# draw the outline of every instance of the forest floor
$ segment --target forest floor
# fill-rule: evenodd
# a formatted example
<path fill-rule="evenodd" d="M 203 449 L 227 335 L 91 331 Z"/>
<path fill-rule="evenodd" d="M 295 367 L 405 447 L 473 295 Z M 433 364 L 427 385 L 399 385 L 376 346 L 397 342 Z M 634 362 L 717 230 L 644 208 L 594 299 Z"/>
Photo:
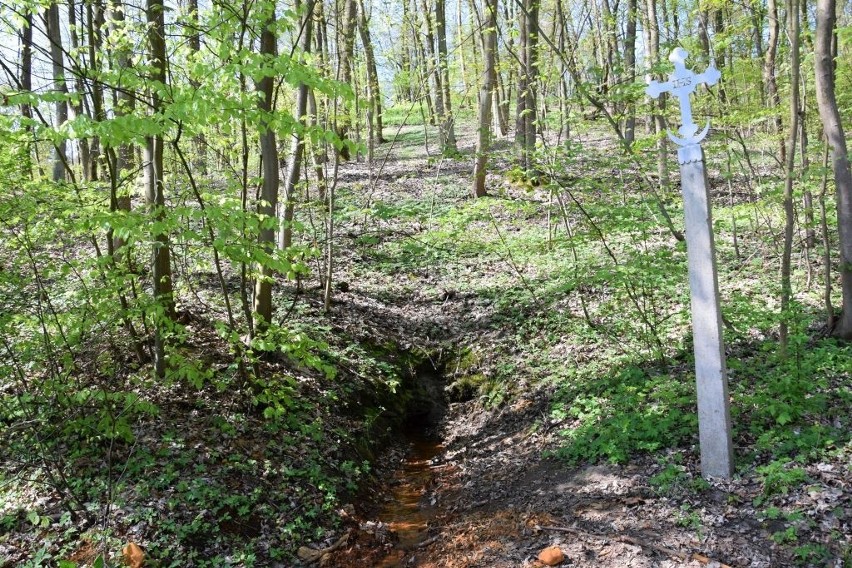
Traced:
<path fill-rule="evenodd" d="M 733 480 L 705 482 L 700 476 L 694 432 L 679 444 L 592 463 L 559 459 L 572 418 L 558 411 L 559 384 L 537 377 L 524 350 L 540 345 L 555 366 L 588 368 L 588 361 L 609 352 L 594 345 L 546 340 L 552 332 L 542 312 L 579 314 L 581 310 L 571 292 L 537 284 L 536 263 L 514 257 L 508 241 L 534 225 L 549 236 L 553 222 L 545 212 L 552 199 L 544 189 L 512 182 L 506 141 L 497 142 L 505 153 L 498 153 L 488 176 L 489 199 L 476 210 L 452 211 L 469 200 L 473 132 L 461 132 L 459 148 L 463 159 L 437 158 L 434 137 L 428 156 L 421 126 L 408 126 L 399 130 L 394 143 L 380 146 L 375 166 L 349 162 L 341 170 L 341 187 L 354 187 L 371 201 L 360 206 L 388 213 L 369 233 L 347 227 L 352 243 L 338 268 L 338 278 L 347 281 L 347 292 L 336 295 L 342 313 L 363 302 L 374 302 L 375 332 L 408 348 L 434 352 L 434 346 L 454 345 L 457 353 L 442 365 L 451 403 L 439 429 L 441 447 L 428 462 L 430 477 L 405 482 L 392 474 L 405 459 L 403 443 L 375 473 L 379 481 L 344 516 L 349 538 L 322 562 L 328 566 L 514 567 L 543 565 L 536 556 L 547 547 L 557 546 L 565 556 L 562 565 L 608 567 L 645 566 L 849 566 L 852 511 L 849 445 L 774 472 L 783 479 L 789 468 L 791 479 L 772 489 L 771 471 L 760 468 L 769 458 L 741 466 Z M 416 493 L 428 527 L 414 541 L 398 542 L 393 516 L 394 487 L 408 483 Z M 691 383 L 689 356 L 681 354 L 668 363 L 668 373 Z M 604 157 L 617 151 L 607 142 L 589 140 L 584 151 Z M 493 247 L 466 251 L 466 236 L 486 234 Z M 500 286 L 528 293 L 535 301 L 525 304 L 511 296 L 501 299 Z M 636 177 L 612 170 L 609 185 L 618 186 Z M 839 416 L 849 412 L 848 398 L 839 398 L 833 407 Z M 848 372 L 836 377 L 839 390 L 848 392 Z M 736 443 L 748 444 L 744 426 Z M 327 546 L 342 533 L 327 538 Z"/>
<path fill-rule="evenodd" d="M 203 247 L 181 251 L 174 263 L 182 272 L 181 319 L 185 337 L 175 349 L 179 376 L 159 381 L 118 341 L 105 347 L 93 338 L 78 354 L 69 396 L 57 397 L 49 373 L 30 386 L 7 376 L 0 385 L 0 568 L 111 566 L 121 562 L 122 548 L 135 543 L 145 550 L 144 568 L 321 566 L 335 568 L 413 566 L 451 568 L 536 566 L 540 551 L 557 545 L 568 566 L 852 567 L 852 442 L 852 346 L 827 338 L 820 325 L 819 251 L 795 256 L 796 313 L 787 357 L 777 351 L 778 201 L 747 172 L 723 180 L 717 158 L 711 169 L 737 464 L 734 480 L 705 482 L 700 476 L 685 248 L 666 227 L 635 163 L 625 160 L 603 132 L 574 132 L 572 145 L 552 146 L 541 183 L 529 183 L 513 164 L 510 140 L 497 140 L 487 179 L 489 198 L 470 199 L 474 130 L 459 127 L 459 157 L 441 158 L 433 127 L 388 127 L 372 162 L 342 163 L 336 189 L 334 298 L 326 314 L 317 277 L 324 261 L 308 251 L 311 275 L 276 286 L 278 334 L 258 349 L 257 374 L 242 378 L 222 329 L 222 296 Z M 322 203 L 301 203 L 299 240 L 322 249 L 325 213 Z M 676 190 L 660 197 L 678 227 L 682 215 Z M 228 290 L 236 299 L 240 274 L 227 273 Z M 35 420 L 21 420 L 16 404 L 31 410 Z M 79 242 L 67 242 L 66 249 L 77 255 Z"/>

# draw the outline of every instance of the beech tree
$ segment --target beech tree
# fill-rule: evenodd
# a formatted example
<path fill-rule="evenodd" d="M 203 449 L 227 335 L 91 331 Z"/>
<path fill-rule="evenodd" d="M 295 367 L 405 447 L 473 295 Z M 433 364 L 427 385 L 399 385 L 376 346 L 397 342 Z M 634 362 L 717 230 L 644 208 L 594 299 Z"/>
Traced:
<path fill-rule="evenodd" d="M 843 125 L 837 102 L 835 90 L 835 59 L 832 47 L 835 35 L 836 15 L 836 0 L 817 0 L 817 7 L 815 49 L 815 63 L 816 95 L 825 138 L 831 151 L 831 163 L 835 181 L 840 257 L 840 267 L 842 302 L 842 311 L 836 324 L 835 335 L 845 339 L 852 339 L 852 175 Z"/>
<path fill-rule="evenodd" d="M 484 62 L 479 101 L 478 122 L 475 162 L 473 177 L 473 197 L 481 197 L 486 195 L 485 178 L 491 139 L 491 131 L 492 93 L 496 86 L 495 54 L 497 47 L 497 0 L 485 0 L 485 26 L 482 32 L 483 58 Z"/>
<path fill-rule="evenodd" d="M 435 0 L 435 7 L 438 65 L 437 73 L 440 78 L 442 109 L 443 115 L 441 119 L 440 129 L 442 134 L 442 152 L 446 154 L 454 154 L 458 151 L 457 146 L 452 108 L 452 100 L 450 82 L 450 76 L 448 62 L 446 20 L 446 0 Z"/>
<path fill-rule="evenodd" d="M 56 129 L 60 127 L 68 120 L 68 105 L 65 97 L 69 94 L 65 77 L 64 57 L 60 24 L 59 4 L 53 3 L 45 10 L 44 17 L 45 26 L 50 49 L 50 55 L 52 67 L 53 90 L 59 96 L 54 104 L 55 122 Z M 52 168 L 52 173 L 54 181 L 64 180 L 67 160 L 67 140 L 62 136 L 54 147 L 54 152 Z"/>
<path fill-rule="evenodd" d="M 259 136 L 262 166 L 262 185 L 257 210 L 262 217 L 262 224 L 258 238 L 258 244 L 268 255 L 272 255 L 275 244 L 279 183 L 279 168 L 275 129 L 273 125 L 273 102 L 275 79 L 275 74 L 270 64 L 277 55 L 276 17 L 274 0 L 259 5 L 260 14 L 259 21 L 261 28 L 259 53 L 265 65 L 256 83 L 256 88 L 259 94 L 258 107 L 260 114 Z M 258 318 L 256 328 L 260 331 L 264 331 L 272 321 L 272 288 L 274 272 L 269 262 L 264 262 L 259 266 L 255 286 L 254 311 Z"/>
<path fill-rule="evenodd" d="M 158 133 L 147 136 L 143 152 L 145 199 L 154 222 L 154 236 L 152 267 L 151 274 L 154 298 L 162 311 L 155 325 L 155 346 L 154 353 L 156 374 L 160 377 L 165 377 L 165 336 L 169 321 L 175 317 L 169 236 L 164 224 L 165 214 L 164 143 L 162 125 L 158 123 Z M 166 86 L 166 57 L 164 4 L 162 0 L 147 0 L 148 45 L 150 52 L 151 65 L 149 98 L 151 110 L 155 119 L 161 120 L 160 114 L 164 107 L 161 92 Z"/>
<path fill-rule="evenodd" d="M 284 198 L 284 205 L 278 243 L 279 248 L 286 249 L 292 245 L 292 225 L 294 214 L 296 188 L 300 177 L 302 159 L 304 152 L 304 131 L 307 126 L 307 113 L 309 90 L 308 85 L 303 81 L 297 86 L 294 117 L 299 121 L 299 127 L 294 128 L 290 137 L 290 151 L 285 175 Z M 316 0 L 309 0 L 301 20 L 299 49 L 303 58 L 311 53 L 313 21 L 313 8 Z M 297 1 L 296 7 L 298 11 L 301 4 Z"/>
<path fill-rule="evenodd" d="M 519 62 L 516 114 L 515 141 L 518 146 L 521 165 L 524 169 L 532 169 L 532 156 L 536 143 L 538 67 L 537 58 L 539 27 L 539 0 L 524 0 L 520 20 L 521 24 L 520 29 Z"/>

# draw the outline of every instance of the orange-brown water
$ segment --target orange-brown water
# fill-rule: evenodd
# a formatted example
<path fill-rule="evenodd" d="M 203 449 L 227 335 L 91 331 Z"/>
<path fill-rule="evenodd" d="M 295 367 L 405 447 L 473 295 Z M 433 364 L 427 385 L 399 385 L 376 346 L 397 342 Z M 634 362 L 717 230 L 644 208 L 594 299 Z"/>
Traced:
<path fill-rule="evenodd" d="M 379 568 L 390 568 L 399 566 L 405 551 L 413 549 L 427 538 L 428 523 L 434 513 L 434 509 L 424 497 L 434 474 L 432 461 L 443 448 L 438 441 L 420 437 L 411 439 L 409 448 L 402 466 L 394 475 L 390 489 L 392 498 L 387 501 L 378 516 L 379 520 L 389 525 L 390 529 L 396 533 L 399 539 L 395 552 L 378 564 Z"/>

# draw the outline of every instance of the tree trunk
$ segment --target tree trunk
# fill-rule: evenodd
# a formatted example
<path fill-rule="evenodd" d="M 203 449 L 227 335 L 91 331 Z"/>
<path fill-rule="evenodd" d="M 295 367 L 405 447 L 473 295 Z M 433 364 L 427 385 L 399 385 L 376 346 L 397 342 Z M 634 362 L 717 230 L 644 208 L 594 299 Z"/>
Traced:
<path fill-rule="evenodd" d="M 497 47 L 496 21 L 497 13 L 497 0 L 486 0 L 486 24 L 483 34 L 483 48 L 484 66 L 480 98 L 478 122 L 478 134 L 476 148 L 476 158 L 474 170 L 473 191 L 473 197 L 481 197 L 486 195 L 485 180 L 488 155 L 491 137 L 491 102 L 492 92 L 496 85 L 495 54 Z"/>
<path fill-rule="evenodd" d="M 765 86 L 769 107 L 775 109 L 773 120 L 775 134 L 779 141 L 779 147 L 781 162 L 786 164 L 786 146 L 783 136 L 783 126 L 780 111 L 780 98 L 776 76 L 776 63 L 779 33 L 779 25 L 778 12 L 776 0 L 767 0 L 768 32 L 768 37 L 764 60 L 763 73 L 763 82 Z"/>
<path fill-rule="evenodd" d="M 53 2 L 44 14 L 45 20 L 47 37 L 50 45 L 50 54 L 52 69 L 53 91 L 59 95 L 64 96 L 68 94 L 65 76 L 60 21 L 59 5 Z M 62 138 L 54 145 L 52 161 L 52 177 L 54 181 L 64 181 L 67 158 L 67 140 Z M 65 99 L 56 101 L 54 105 L 55 121 L 55 127 L 60 128 L 68 119 L 68 105 Z"/>
<path fill-rule="evenodd" d="M 657 163 L 660 188 L 665 191 L 670 185 L 668 162 L 667 139 L 665 135 L 666 126 L 664 117 L 667 95 L 661 94 L 656 103 L 651 103 L 656 109 L 654 116 L 654 131 L 657 136 Z M 659 48 L 660 44 L 659 31 L 656 8 L 656 0 L 646 0 L 647 19 L 648 51 L 651 61 L 656 62 L 660 60 Z"/>
<path fill-rule="evenodd" d="M 20 79 L 21 89 L 26 93 L 32 92 L 32 57 L 33 35 L 33 18 L 31 13 L 25 12 L 23 19 L 23 26 L 20 33 L 21 49 L 21 64 Z M 21 113 L 24 118 L 28 119 L 32 119 L 33 114 L 31 105 L 28 103 L 21 103 Z M 32 130 L 31 125 L 26 123 L 25 128 L 28 132 Z"/>
<path fill-rule="evenodd" d="M 191 32 L 189 38 L 189 44 L 190 50 L 194 57 L 200 57 L 201 50 L 198 0 L 188 0 L 189 19 L 191 28 Z M 194 165 L 202 176 L 207 174 L 207 144 L 204 132 L 200 132 L 194 136 L 195 155 Z M 190 85 L 194 88 L 198 88 L 199 84 L 196 80 L 192 80 Z"/>
<path fill-rule="evenodd" d="M 163 0 L 148 0 L 147 9 L 148 37 L 152 67 L 150 99 L 151 109 L 155 115 L 164 111 L 159 91 L 166 83 L 166 61 L 164 7 Z M 144 181 L 146 202 L 155 220 L 155 225 L 161 225 L 165 215 L 163 144 L 163 136 L 159 134 L 146 137 L 144 156 Z M 163 311 L 165 319 L 173 320 L 175 315 L 170 258 L 170 246 L 168 234 L 162 229 L 154 232 L 152 271 L 154 299 Z M 161 378 L 165 376 L 165 349 L 163 331 L 166 321 L 156 321 L 154 358 L 156 375 Z"/>
<path fill-rule="evenodd" d="M 815 55 L 815 69 L 817 102 L 825 136 L 831 151 L 831 159 L 836 189 L 837 213 L 840 248 L 840 266 L 842 310 L 834 332 L 839 337 L 852 340 L 852 176 L 845 135 L 835 93 L 834 60 L 832 45 L 836 22 L 836 0 L 817 0 Z"/>
<path fill-rule="evenodd" d="M 77 17 L 77 8 L 74 0 L 68 0 L 68 26 L 72 53 L 79 53 L 83 27 L 79 25 Z M 82 138 L 77 141 L 79 149 L 79 160 L 82 167 L 84 181 L 93 181 L 96 169 L 93 165 L 93 160 L 90 150 L 89 138 Z M 82 73 L 74 73 L 74 83 L 75 91 L 78 95 L 76 102 L 69 102 L 68 107 L 72 115 L 72 119 L 85 114 L 84 108 L 85 94 Z M 91 47 L 91 52 L 98 52 L 95 46 L 100 46 L 100 38 L 90 37 L 89 43 Z M 102 86 L 99 82 L 93 86 L 93 91 L 101 95 L 103 90 Z M 97 59 L 93 58 L 88 63 L 93 68 L 97 68 Z M 99 96 L 101 103 L 104 97 Z M 94 26 L 90 26 L 91 31 Z"/>
<path fill-rule="evenodd" d="M 446 154 L 454 154 L 458 153 L 452 110 L 449 70 L 448 63 L 448 53 L 446 31 L 446 7 L 445 0 L 435 0 L 436 31 L 438 56 L 438 73 L 441 78 L 443 109 L 444 114 L 441 126 L 443 132 L 444 144 L 442 152 Z"/>
<path fill-rule="evenodd" d="M 303 128 L 307 126 L 307 112 L 309 93 L 308 84 L 301 82 L 297 88 L 295 106 L 295 115 L 301 127 L 294 127 L 291 137 L 290 155 L 285 176 L 284 194 L 283 198 L 284 206 L 278 241 L 279 248 L 286 249 L 292 245 L 292 224 L 294 216 L 294 208 L 296 187 L 299 181 L 302 159 L 304 152 L 304 139 Z M 311 50 L 314 0 L 310 0 L 303 18 L 301 29 L 300 48 L 303 56 L 309 54 Z M 297 0 L 296 6 L 297 12 L 301 3 Z"/>
<path fill-rule="evenodd" d="M 425 0 L 421 0 L 421 8 L 425 27 L 424 40 L 425 48 L 424 52 L 427 76 L 432 79 L 432 89 L 435 110 L 434 123 L 438 126 L 440 147 L 442 154 L 448 146 L 448 134 L 445 128 L 445 115 L 444 92 L 442 82 L 442 75 L 439 70 L 435 45 L 435 35 L 433 29 L 432 16 L 429 3 Z"/>
<path fill-rule="evenodd" d="M 359 13 L 359 32 L 364 50 L 367 73 L 370 110 L 375 126 L 373 139 L 370 143 L 381 144 L 386 142 L 383 134 L 381 92 L 373 46 L 369 28 L 369 19 L 367 18 L 366 7 L 363 0 L 360 0 Z"/>
<path fill-rule="evenodd" d="M 779 340 L 782 350 L 786 349 L 788 338 L 788 327 L 789 309 L 792 296 L 791 271 L 792 247 L 794 225 L 793 186 L 794 181 L 795 151 L 796 142 L 799 134 L 799 92 L 800 70 L 800 40 L 798 0 L 787 0 L 788 33 L 791 45 L 790 50 L 791 65 L 790 78 L 790 99 L 789 103 L 790 121 L 788 142 L 789 146 L 786 163 L 785 187 L 783 201 L 785 216 L 785 225 L 781 272 L 781 319 L 779 329 Z"/>
<path fill-rule="evenodd" d="M 118 146 L 113 156 L 111 170 L 111 188 L 115 202 L 115 210 L 131 211 L 131 193 L 129 188 L 122 187 L 121 182 L 133 167 L 134 157 L 134 149 L 132 144 L 125 143 Z M 134 112 L 136 99 L 127 87 L 120 83 L 114 86 L 113 96 L 115 101 L 113 112 L 117 118 Z M 117 36 L 126 33 L 125 16 L 125 10 L 120 0 L 113 0 L 108 4 L 106 18 L 109 32 Z M 117 49 L 108 55 L 116 69 L 129 71 L 131 66 L 131 56 L 129 45 L 119 42 Z M 122 239 L 116 238 L 113 243 L 114 249 L 118 250 L 124 243 Z"/>
<path fill-rule="evenodd" d="M 538 77 L 537 52 L 537 45 L 539 30 L 539 7 L 538 0 L 524 0 L 521 21 L 520 47 L 519 51 L 520 60 L 516 128 L 515 138 L 522 167 L 526 170 L 533 168 L 533 154 L 535 149 L 537 112 L 536 105 L 536 96 Z"/>
<path fill-rule="evenodd" d="M 275 130 L 271 127 L 273 102 L 274 76 L 266 75 L 259 80 L 256 87 L 261 96 L 257 104 L 261 114 L 260 143 L 262 166 L 262 186 L 257 211 L 264 219 L 258 238 L 258 245 L 271 255 L 275 244 L 275 227 L 271 220 L 276 219 L 279 187 L 279 169 Z M 272 320 L 272 288 L 273 270 L 265 263 L 259 267 L 259 275 L 255 284 L 255 294 L 253 310 L 256 315 L 256 328 L 262 332 L 268 327 Z M 276 21 L 274 1 L 262 6 L 266 13 L 261 20 L 260 53 L 267 60 L 272 60 L 277 57 L 276 37 L 274 31 Z"/>
<path fill-rule="evenodd" d="M 626 32 L 624 44 L 626 70 L 628 75 L 627 79 L 630 84 L 634 83 L 636 78 L 636 36 L 637 0 L 628 0 Z M 632 145 L 635 139 L 635 105 L 631 101 L 627 107 L 625 127 L 625 141 L 628 145 Z"/>
<path fill-rule="evenodd" d="M 357 22 L 357 0 L 344 0 L 346 10 L 342 30 L 338 30 L 338 77 L 340 81 L 348 85 L 352 85 L 352 62 L 354 55 L 354 41 Z M 351 110 L 349 101 L 344 99 L 337 117 L 337 133 L 340 140 L 346 142 L 351 126 Z M 349 160 L 351 156 L 348 145 L 344 144 L 340 149 L 339 154 L 342 160 Z"/>

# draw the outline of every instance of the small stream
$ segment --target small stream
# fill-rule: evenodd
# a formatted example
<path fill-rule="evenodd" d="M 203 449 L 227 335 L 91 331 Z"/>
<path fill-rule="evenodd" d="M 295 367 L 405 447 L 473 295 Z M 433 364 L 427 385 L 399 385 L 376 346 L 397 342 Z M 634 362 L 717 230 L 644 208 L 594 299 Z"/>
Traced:
<path fill-rule="evenodd" d="M 430 503 L 427 496 L 437 470 L 436 459 L 444 449 L 437 432 L 447 410 L 443 395 L 443 381 L 441 375 L 431 364 L 422 365 L 414 375 L 413 397 L 408 406 L 406 419 L 397 429 L 405 446 L 405 455 L 384 487 L 385 500 L 377 515 L 377 519 L 388 526 L 398 539 L 392 551 L 383 560 L 373 565 L 379 568 L 403 567 L 403 561 L 425 541 L 429 538 L 428 529 L 438 510 Z"/>
<path fill-rule="evenodd" d="M 443 449 L 438 439 L 421 434 L 408 434 L 409 445 L 402 465 L 394 474 L 389 486 L 390 498 L 378 513 L 378 519 L 389 526 L 399 539 L 393 553 L 375 566 L 383 568 L 402 566 L 402 560 L 406 552 L 416 549 L 418 545 L 428 538 L 428 524 L 435 514 L 435 508 L 428 503 L 424 497 L 433 478 L 435 469 L 433 462 Z"/>

